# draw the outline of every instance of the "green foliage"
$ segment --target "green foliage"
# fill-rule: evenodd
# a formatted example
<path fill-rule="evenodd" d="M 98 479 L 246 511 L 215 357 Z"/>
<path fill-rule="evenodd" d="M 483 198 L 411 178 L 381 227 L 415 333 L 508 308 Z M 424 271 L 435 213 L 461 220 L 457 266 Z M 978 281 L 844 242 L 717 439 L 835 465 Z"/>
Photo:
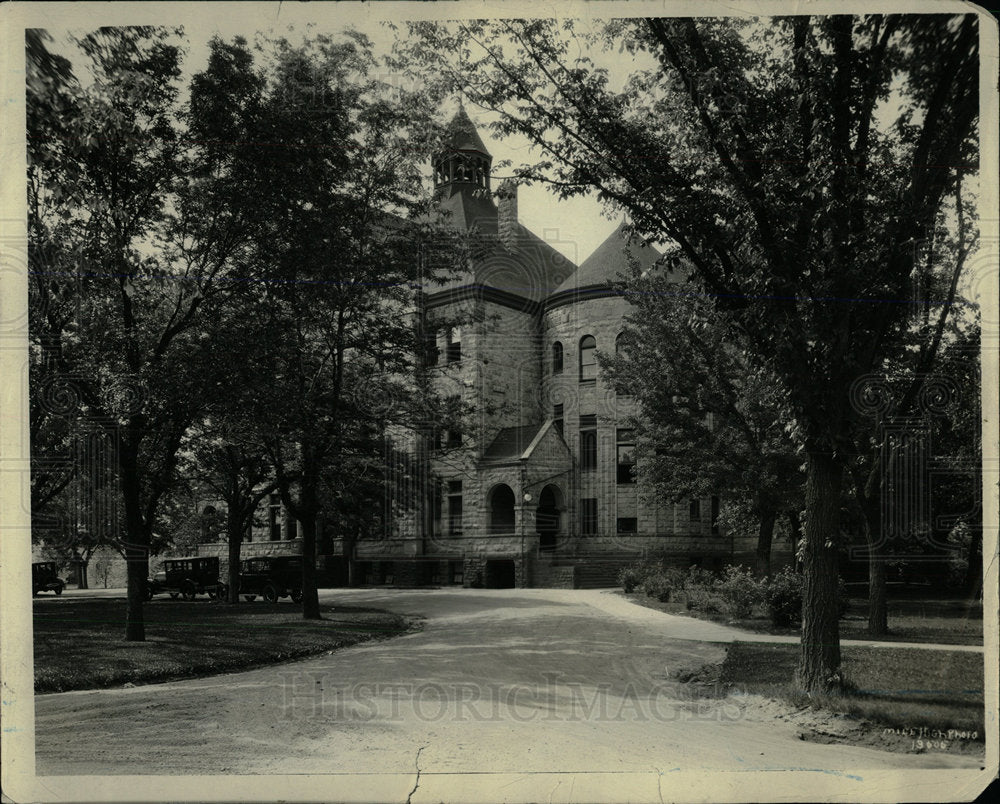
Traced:
<path fill-rule="evenodd" d="M 725 603 L 727 613 L 737 619 L 744 619 L 750 617 L 756 607 L 763 604 L 765 595 L 766 581 L 759 579 L 748 569 L 738 566 L 727 566 L 714 584 L 714 589 Z"/>
<path fill-rule="evenodd" d="M 802 613 L 803 587 L 803 577 L 790 568 L 786 567 L 771 577 L 765 592 L 765 598 L 769 614 L 773 625 L 777 627 L 789 627 L 800 622 Z"/>
<path fill-rule="evenodd" d="M 620 569 L 617 576 L 617 583 L 621 586 L 626 594 L 632 593 L 643 581 L 646 573 L 642 570 L 641 565 L 633 564 Z"/>
<path fill-rule="evenodd" d="M 941 223 L 954 214 L 960 230 L 965 219 L 961 178 L 976 174 L 980 16 L 967 15 L 800 15 L 753 20 L 660 17 L 609 21 L 600 31 L 583 34 L 572 19 L 475 20 L 452 23 L 414 23 L 400 49 L 442 85 L 462 86 L 472 101 L 500 112 L 496 130 L 525 136 L 542 154 L 536 164 L 520 166 L 519 175 L 551 184 L 561 197 L 594 193 L 616 209 L 626 211 L 638 232 L 672 245 L 657 272 L 694 276 L 696 289 L 725 323 L 725 338 L 755 372 L 778 378 L 814 489 L 806 509 L 803 565 L 811 580 L 804 616 L 812 634 L 831 633 L 835 614 L 820 603 L 836 590 L 836 539 L 843 472 L 857 450 L 857 383 L 893 364 L 910 366 L 916 376 L 928 370 L 940 344 L 940 325 L 926 327 L 916 341 L 908 336 L 914 311 L 900 300 L 912 299 L 914 278 L 924 273 L 942 277 L 947 288 L 938 322 L 947 317 L 971 238 L 959 234 L 957 248 L 916 247 L 932 243 Z M 811 638 L 802 652 L 801 679 L 818 689 L 839 666 L 839 645 Z M 622 84 L 578 51 L 579 36 L 631 55 L 637 65 Z"/>

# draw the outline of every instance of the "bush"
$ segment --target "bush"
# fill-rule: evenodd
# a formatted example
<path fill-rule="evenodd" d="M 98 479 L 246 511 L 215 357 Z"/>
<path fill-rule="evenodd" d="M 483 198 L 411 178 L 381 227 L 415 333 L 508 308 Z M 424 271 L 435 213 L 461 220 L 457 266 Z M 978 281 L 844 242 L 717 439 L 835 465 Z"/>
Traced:
<path fill-rule="evenodd" d="M 751 616 L 755 607 L 763 603 L 766 581 L 758 580 L 750 570 L 736 566 L 727 566 L 724 571 L 723 576 L 715 581 L 714 588 L 722 602 L 724 610 L 733 618 L 744 619 Z"/>
<path fill-rule="evenodd" d="M 631 593 L 643 583 L 646 572 L 641 564 L 633 564 L 620 569 L 617 578 L 618 585 L 621 585 L 625 593 Z"/>
<path fill-rule="evenodd" d="M 790 567 L 786 567 L 778 573 L 772 576 L 765 589 L 765 597 L 769 615 L 774 626 L 779 627 L 788 627 L 801 621 L 803 592 L 803 578 Z"/>
<path fill-rule="evenodd" d="M 664 603 L 669 601 L 673 586 L 669 577 L 665 571 L 659 571 L 646 576 L 642 584 L 642 587 L 647 596 L 653 597 Z"/>
<path fill-rule="evenodd" d="M 703 569 L 693 564 L 688 570 L 683 582 L 684 588 L 688 590 L 696 591 L 702 589 L 708 589 L 712 587 L 716 577 L 711 571 Z"/>

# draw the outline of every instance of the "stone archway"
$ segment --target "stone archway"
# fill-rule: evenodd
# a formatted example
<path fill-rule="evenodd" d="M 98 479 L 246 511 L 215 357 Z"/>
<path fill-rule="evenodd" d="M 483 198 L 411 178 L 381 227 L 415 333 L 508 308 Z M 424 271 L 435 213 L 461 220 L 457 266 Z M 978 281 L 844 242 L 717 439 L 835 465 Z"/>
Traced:
<path fill-rule="evenodd" d="M 556 546 L 562 523 L 562 511 L 564 507 L 562 491 L 556 486 L 551 484 L 544 487 L 539 497 L 539 501 L 536 513 L 536 530 L 539 537 L 539 550 L 553 550 Z"/>
<path fill-rule="evenodd" d="M 515 496 L 513 490 L 507 484 L 500 484 L 491 489 L 488 500 L 489 516 L 489 528 L 491 534 L 513 534 L 515 530 Z"/>

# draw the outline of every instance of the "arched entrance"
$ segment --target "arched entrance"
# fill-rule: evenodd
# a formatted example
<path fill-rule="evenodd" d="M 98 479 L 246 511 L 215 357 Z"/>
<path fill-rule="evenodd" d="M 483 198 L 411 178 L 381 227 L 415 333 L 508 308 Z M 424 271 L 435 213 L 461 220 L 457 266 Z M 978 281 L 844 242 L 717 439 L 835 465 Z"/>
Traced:
<path fill-rule="evenodd" d="M 558 487 L 551 485 L 546 485 L 540 494 L 538 507 L 536 513 L 536 528 L 539 538 L 539 550 L 551 550 L 555 548 L 561 524 L 562 495 Z"/>
<path fill-rule="evenodd" d="M 513 534 L 515 530 L 515 495 L 511 488 L 505 484 L 499 484 L 492 489 L 489 496 L 490 532 L 496 534 Z"/>

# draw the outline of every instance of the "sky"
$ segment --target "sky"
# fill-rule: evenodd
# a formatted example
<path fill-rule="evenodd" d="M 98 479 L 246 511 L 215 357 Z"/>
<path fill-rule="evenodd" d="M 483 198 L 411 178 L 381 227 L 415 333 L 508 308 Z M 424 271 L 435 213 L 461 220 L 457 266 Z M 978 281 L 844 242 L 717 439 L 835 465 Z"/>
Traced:
<path fill-rule="evenodd" d="M 178 12 L 176 21 L 160 16 L 158 22 L 165 25 L 183 25 L 187 39 L 187 53 L 184 59 L 182 84 L 186 85 L 190 77 L 207 66 L 210 41 L 216 34 L 227 41 L 239 35 L 252 42 L 257 31 L 286 36 L 293 41 L 304 34 L 311 24 L 311 33 L 337 34 L 349 25 L 367 34 L 373 42 L 376 54 L 389 53 L 395 34 L 369 13 L 353 16 L 348 21 L 333 13 L 322 4 L 274 4 L 249 18 L 243 15 L 210 13 L 190 15 L 190 7 L 200 4 L 176 4 Z M 621 221 L 621 216 L 610 218 L 603 214 L 601 204 L 592 196 L 561 201 L 541 185 L 519 188 L 518 199 L 518 215 L 520 222 L 578 266 L 611 234 Z M 534 161 L 542 155 L 525 139 L 515 136 L 499 139 L 488 129 L 489 114 L 466 99 L 466 110 L 475 123 L 496 164 L 508 159 L 515 165 Z M 84 33 L 97 26 L 51 27 L 46 28 L 55 40 L 48 47 L 70 59 L 82 79 L 83 57 L 68 40 L 69 32 Z M 458 100 L 445 102 L 440 111 L 442 121 L 447 121 L 454 113 Z M 494 188 L 509 170 L 498 169 L 494 173 Z"/>

